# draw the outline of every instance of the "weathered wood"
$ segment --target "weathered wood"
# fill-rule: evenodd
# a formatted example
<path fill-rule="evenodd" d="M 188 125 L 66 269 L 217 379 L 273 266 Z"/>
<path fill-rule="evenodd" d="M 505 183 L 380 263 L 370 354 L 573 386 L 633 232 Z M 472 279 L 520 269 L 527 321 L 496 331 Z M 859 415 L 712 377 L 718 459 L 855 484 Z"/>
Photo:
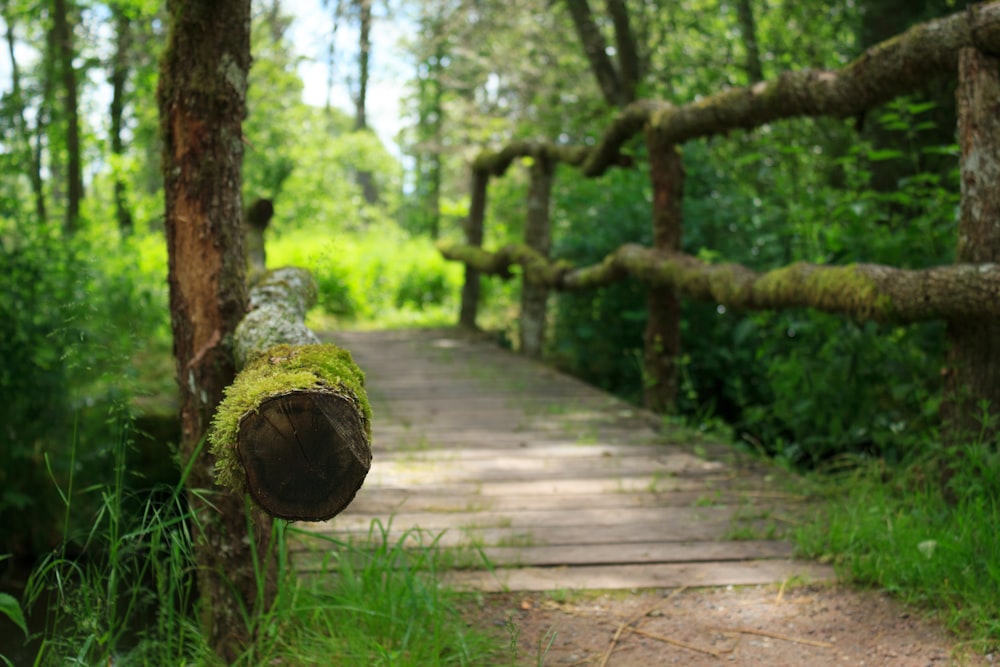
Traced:
<path fill-rule="evenodd" d="M 991 263 L 1000 262 L 1000 58 L 986 55 L 975 48 L 962 51 L 958 92 L 958 132 L 961 151 L 960 165 L 961 203 L 956 262 Z M 948 320 L 949 355 L 943 406 L 945 437 L 950 444 L 996 440 L 1000 410 L 1000 315 L 996 311 L 998 289 L 982 298 L 977 312 L 957 314 Z"/>
<path fill-rule="evenodd" d="M 595 589 L 648 589 L 693 586 L 759 585 L 770 584 L 796 577 L 808 581 L 830 580 L 831 571 L 828 566 L 784 560 L 756 560 L 750 561 L 694 563 L 666 563 L 555 568 L 526 568 L 489 571 L 460 571 L 447 573 L 443 579 L 445 583 L 459 590 L 493 592 L 501 592 L 513 590 L 532 591 Z"/>
<path fill-rule="evenodd" d="M 371 464 L 371 414 L 364 388 L 364 378 L 348 352 L 332 344 L 322 345 L 304 323 L 305 313 L 315 300 L 316 289 L 310 274 L 302 269 L 285 268 L 264 275 L 250 291 L 251 311 L 237 328 L 234 340 L 237 360 L 242 369 L 216 413 L 210 438 L 213 453 L 217 456 L 217 481 L 251 497 L 266 513 L 289 520 L 320 521 L 333 517 L 347 506 L 363 483 Z"/>
<path fill-rule="evenodd" d="M 676 409 L 678 362 L 681 351 L 681 305 L 676 285 L 651 285 L 647 291 L 647 320 L 643 338 L 643 396 L 646 407 L 658 413 L 672 413 Z M 680 153 L 676 146 L 664 143 L 663 137 L 655 130 L 650 129 L 645 136 L 650 156 L 650 177 L 653 203 L 652 210 L 653 244 L 655 249 L 664 252 L 678 252 L 681 247 L 683 216 L 682 210 L 685 174 Z"/>
<path fill-rule="evenodd" d="M 487 171 L 474 168 L 472 172 L 471 198 L 469 215 L 465 222 L 466 245 L 473 248 L 481 247 L 483 240 L 487 190 L 490 176 Z M 476 321 L 480 289 L 480 276 L 475 267 L 466 265 L 465 274 L 461 297 L 459 325 L 471 330 L 476 329 Z"/>
<path fill-rule="evenodd" d="M 524 233 L 524 243 L 543 257 L 547 257 L 551 244 L 550 201 L 555 173 L 555 163 L 542 153 L 534 156 L 530 170 L 530 177 Z M 532 275 L 526 273 L 522 282 L 519 324 L 520 353 L 530 357 L 541 358 L 544 342 L 547 306 L 550 288 L 543 283 L 533 283 Z"/>
<path fill-rule="evenodd" d="M 459 331 L 347 332 L 339 335 L 365 365 L 381 416 L 374 440 L 379 460 L 351 507 L 328 524 L 312 524 L 305 530 L 362 548 L 385 540 L 405 546 L 456 549 L 442 562 L 473 568 L 502 567 L 514 568 L 500 573 L 510 587 L 535 587 L 542 575 L 550 588 L 632 586 L 663 580 L 659 570 L 700 565 L 689 572 L 705 585 L 742 583 L 749 572 L 772 583 L 800 573 L 832 578 L 831 568 L 787 561 L 790 545 L 779 540 L 730 541 L 727 534 L 738 528 L 742 536 L 770 534 L 803 501 L 784 494 L 772 479 L 754 473 L 752 465 L 705 460 L 651 428 L 661 419 L 544 366 Z M 291 546 L 294 566 L 302 572 L 324 571 L 330 541 L 301 538 Z M 411 393 L 402 412 L 380 387 L 394 384 L 398 376 L 427 378 L 419 394 Z M 495 577 L 472 572 L 466 585 L 497 586 Z M 370 530 L 375 521 L 388 528 L 388 534 Z M 535 373 L 546 373 L 544 384 L 529 381 Z M 417 404 L 423 394 L 433 397 L 421 411 Z M 617 569 L 628 574 L 612 581 L 607 577 Z M 770 565 L 744 565 L 768 558 Z M 703 442 L 706 452 L 717 447 Z"/>
<path fill-rule="evenodd" d="M 972 319 L 983 316 L 1000 317 L 1000 263 L 958 264 L 914 270 L 864 263 L 835 266 L 818 265 L 801 262 L 767 272 L 757 272 L 742 265 L 730 263 L 710 264 L 684 253 L 665 253 L 634 244 L 624 244 L 597 265 L 575 269 L 561 261 L 549 262 L 523 245 L 507 246 L 494 253 L 481 250 L 474 256 L 465 247 L 439 246 L 444 257 L 475 264 L 480 271 L 496 275 L 508 274 L 511 264 L 520 264 L 556 289 L 579 290 L 610 284 L 630 275 L 651 286 L 673 286 L 685 298 L 716 302 L 734 310 L 759 310 L 796 307 L 808 307 L 827 312 L 844 314 L 856 319 L 908 323 L 940 319 Z"/>

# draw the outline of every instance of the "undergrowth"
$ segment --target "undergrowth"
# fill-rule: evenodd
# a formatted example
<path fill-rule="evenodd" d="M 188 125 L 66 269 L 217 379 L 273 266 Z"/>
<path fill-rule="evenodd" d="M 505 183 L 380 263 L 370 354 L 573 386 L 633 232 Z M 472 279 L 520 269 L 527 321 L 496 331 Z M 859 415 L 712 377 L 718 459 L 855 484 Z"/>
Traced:
<path fill-rule="evenodd" d="M 816 478 L 827 496 L 818 517 L 798 530 L 796 537 L 802 555 L 833 563 L 841 580 L 884 590 L 900 599 L 934 613 L 960 638 L 983 652 L 1000 647 L 1000 530 L 1000 455 L 993 445 L 972 445 L 933 450 L 893 467 L 880 460 L 866 462 L 838 473 Z"/>
<path fill-rule="evenodd" d="M 73 488 L 73 478 L 59 491 L 68 515 L 74 499 L 91 494 L 100 496 L 100 508 L 89 531 L 83 535 L 64 534 L 63 545 L 43 560 L 31 574 L 23 600 L 30 626 L 42 627 L 33 634 L 33 665 L 90 665 L 143 666 L 220 664 L 201 635 L 197 617 L 193 537 L 199 530 L 195 516 L 187 510 L 184 485 L 187 470 L 175 487 L 160 487 L 142 497 L 126 489 L 125 451 L 128 445 L 126 436 L 117 448 L 113 483 L 81 490 Z M 390 541 L 388 528 L 375 521 L 368 539 L 359 544 L 340 543 L 276 520 L 273 538 L 279 542 L 279 590 L 273 606 L 250 620 L 255 640 L 235 664 L 249 667 L 266 664 L 311 665 L 477 665 L 496 650 L 495 641 L 466 627 L 455 606 L 456 595 L 438 583 L 439 553 L 436 542 L 414 544 L 409 534 Z M 287 539 L 293 536 L 298 546 L 311 541 L 326 553 L 322 568 L 313 576 L 303 577 L 291 567 Z"/>

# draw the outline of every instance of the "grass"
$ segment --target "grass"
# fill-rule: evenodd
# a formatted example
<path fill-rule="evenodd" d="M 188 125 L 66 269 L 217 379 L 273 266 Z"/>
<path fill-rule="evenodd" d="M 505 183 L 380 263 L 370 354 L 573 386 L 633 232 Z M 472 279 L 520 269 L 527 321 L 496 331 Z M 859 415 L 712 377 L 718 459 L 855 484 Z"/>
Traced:
<path fill-rule="evenodd" d="M 44 628 L 33 637 L 40 645 L 31 665 L 202 665 L 213 667 L 219 663 L 201 635 L 196 610 L 193 538 L 198 529 L 194 517 L 187 511 L 183 483 L 140 497 L 125 490 L 125 441 L 118 448 L 114 481 L 110 485 L 81 491 L 101 495 L 100 509 L 88 534 L 81 536 L 65 535 L 65 542 L 32 572 L 25 595 L 25 607 L 44 617 Z M 359 544 L 325 540 L 329 556 L 319 576 L 299 577 L 290 567 L 285 537 L 293 534 L 298 540 L 323 539 L 277 520 L 273 539 L 279 540 L 279 591 L 274 605 L 251 618 L 256 639 L 236 664 L 250 666 L 272 664 L 305 665 L 317 664 L 418 666 L 492 664 L 492 655 L 504 652 L 496 640 L 467 627 L 454 605 L 458 595 L 441 586 L 436 574 L 455 557 L 432 540 L 425 542 L 406 533 L 390 541 L 388 527 L 373 521 L 368 539 Z M 80 491 L 73 491 L 71 480 L 69 488 L 59 490 L 68 511 Z"/>
<path fill-rule="evenodd" d="M 897 468 L 889 468 L 879 461 L 867 462 L 820 482 L 827 496 L 820 515 L 797 530 L 796 538 L 802 555 L 833 563 L 840 577 L 861 585 L 883 589 L 906 602 L 935 612 L 955 634 L 984 652 L 1000 647 L 1000 510 L 1000 457 L 993 446 L 972 445 L 928 455 Z M 941 471 L 946 463 L 954 469 L 954 477 L 943 487 Z"/>

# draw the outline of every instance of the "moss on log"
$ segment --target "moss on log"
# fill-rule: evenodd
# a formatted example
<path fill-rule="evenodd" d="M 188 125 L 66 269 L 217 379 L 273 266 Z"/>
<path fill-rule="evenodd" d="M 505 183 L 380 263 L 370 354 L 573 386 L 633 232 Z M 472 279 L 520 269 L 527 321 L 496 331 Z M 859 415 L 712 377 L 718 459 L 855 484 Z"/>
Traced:
<path fill-rule="evenodd" d="M 555 289 L 578 290 L 604 286 L 631 276 L 648 285 L 672 287 L 688 299 L 716 302 L 736 310 L 756 310 L 803 307 L 847 315 L 856 319 L 907 323 L 927 320 L 1000 316 L 1000 264 L 957 264 L 918 270 L 905 270 L 882 265 L 861 263 L 844 266 L 824 266 L 801 262 L 763 273 L 732 263 L 709 264 L 683 253 L 664 252 L 632 244 L 623 245 L 596 265 L 575 269 L 561 261 L 550 261 L 524 245 L 506 246 L 494 254 L 478 248 L 473 253 L 465 246 L 439 244 L 439 249 L 446 258 L 473 264 L 478 270 L 491 275 L 509 276 L 512 264 L 520 264 L 537 280 Z"/>
<path fill-rule="evenodd" d="M 265 274 L 250 294 L 252 310 L 237 329 L 235 345 L 241 370 L 215 414 L 209 440 L 216 462 L 217 483 L 247 494 L 270 515 L 291 520 L 321 521 L 333 517 L 350 503 L 364 481 L 371 464 L 371 411 L 364 388 L 364 376 L 347 351 L 330 344 L 320 344 L 303 322 L 306 311 L 315 300 L 315 286 L 309 273 L 300 269 L 282 269 Z"/>

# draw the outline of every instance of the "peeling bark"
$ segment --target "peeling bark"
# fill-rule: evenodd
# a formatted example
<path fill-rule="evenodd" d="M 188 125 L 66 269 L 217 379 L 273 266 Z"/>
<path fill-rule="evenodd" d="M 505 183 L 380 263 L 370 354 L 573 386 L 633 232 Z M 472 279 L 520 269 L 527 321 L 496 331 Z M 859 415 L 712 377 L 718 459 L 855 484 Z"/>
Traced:
<path fill-rule="evenodd" d="M 250 0 L 170 0 L 170 37 L 162 60 L 158 92 L 163 143 L 162 164 L 165 190 L 170 302 L 177 376 L 180 391 L 182 436 L 180 454 L 182 466 L 190 465 L 188 501 L 199 525 L 195 545 L 202 630 L 209 645 L 229 664 L 244 651 L 251 639 L 250 621 L 273 599 L 276 568 L 270 517 L 254 510 L 248 520 L 243 497 L 219 490 L 214 484 L 213 459 L 201 444 L 215 409 L 236 374 L 229 340 L 247 309 L 242 228 L 241 169 L 243 150 L 241 124 L 246 112 L 245 97 L 250 58 Z"/>

